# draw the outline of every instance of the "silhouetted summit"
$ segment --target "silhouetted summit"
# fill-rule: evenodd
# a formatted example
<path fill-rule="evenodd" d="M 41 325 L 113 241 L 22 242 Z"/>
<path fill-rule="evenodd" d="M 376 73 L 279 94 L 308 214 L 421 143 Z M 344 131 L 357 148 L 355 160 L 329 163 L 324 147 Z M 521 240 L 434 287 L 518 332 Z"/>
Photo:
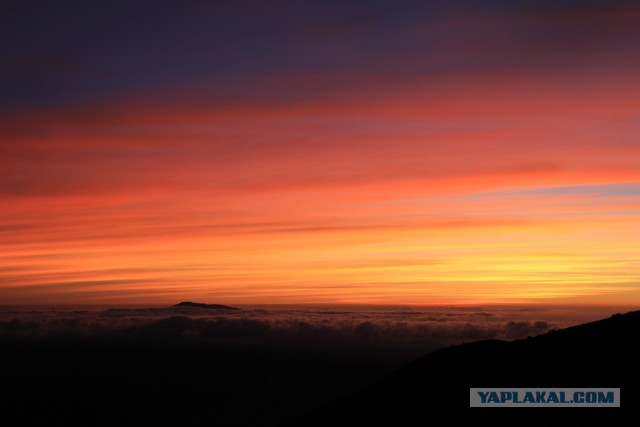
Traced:
<path fill-rule="evenodd" d="M 206 309 L 225 310 L 239 310 L 239 308 L 224 305 L 199 303 L 192 302 L 186 301 L 188 302 L 180 302 L 172 307 L 179 308 L 183 307 L 196 308 Z"/>
<path fill-rule="evenodd" d="M 637 425 L 640 415 L 640 348 L 637 344 L 640 327 L 640 310 L 622 315 L 617 314 L 609 318 L 512 342 L 489 340 L 453 346 L 428 354 L 358 392 L 336 400 L 289 422 L 285 426 L 465 426 L 486 425 L 522 426 L 585 425 L 616 426 Z M 470 387 L 506 387 L 621 388 L 621 408 L 469 408 L 469 391 Z"/>

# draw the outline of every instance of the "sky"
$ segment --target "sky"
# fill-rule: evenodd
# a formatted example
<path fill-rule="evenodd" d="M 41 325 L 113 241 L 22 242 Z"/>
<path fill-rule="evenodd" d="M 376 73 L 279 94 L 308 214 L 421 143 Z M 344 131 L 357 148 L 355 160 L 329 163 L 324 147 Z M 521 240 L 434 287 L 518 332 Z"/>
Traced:
<path fill-rule="evenodd" d="M 128 2 L 0 0 L 0 304 L 168 303 L 184 300 L 234 304 L 314 304 L 321 303 L 440 305 L 524 303 L 595 305 L 638 305 L 640 299 L 640 6 L 634 1 L 270 1 L 132 0 Z"/>

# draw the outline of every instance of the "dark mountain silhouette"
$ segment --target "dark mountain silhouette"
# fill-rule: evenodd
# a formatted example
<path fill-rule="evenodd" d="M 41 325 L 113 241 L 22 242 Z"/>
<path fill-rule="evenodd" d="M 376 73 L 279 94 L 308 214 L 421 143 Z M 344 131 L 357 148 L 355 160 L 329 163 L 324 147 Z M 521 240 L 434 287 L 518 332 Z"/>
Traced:
<path fill-rule="evenodd" d="M 205 321 L 175 315 L 118 334 L 93 326 L 74 334 L 0 335 L 0 412 L 14 426 L 44 425 L 121 426 L 276 426 L 289 419 L 287 426 L 456 426 L 460 425 L 539 426 L 567 425 L 636 426 L 640 409 L 640 350 L 636 344 L 640 325 L 640 311 L 517 341 L 483 341 L 446 348 L 427 355 L 390 374 L 407 359 L 345 350 L 341 345 L 302 346 L 295 342 L 273 342 L 267 334 L 264 341 L 244 341 L 237 328 L 223 321 L 210 331 Z M 622 408 L 469 408 L 469 387 L 621 387 Z M 69 327 L 74 319 L 60 318 L 51 322 Z M 239 330 L 258 332 L 250 322 Z M 17 332 L 25 324 L 17 322 Z M 330 403 L 337 396 L 347 396 Z"/>
<path fill-rule="evenodd" d="M 192 302 L 186 301 L 188 302 L 181 302 L 172 306 L 175 308 L 196 308 L 205 309 L 226 310 L 239 310 L 239 308 L 224 305 L 199 303 Z"/>
<path fill-rule="evenodd" d="M 618 314 L 606 319 L 511 342 L 490 340 L 464 344 L 439 350 L 425 356 L 356 393 L 343 397 L 288 422 L 285 426 L 494 426 L 498 425 L 511 426 L 589 425 L 610 426 L 637 425 L 640 420 L 640 347 L 638 343 L 640 327 L 640 310 L 622 315 Z M 469 387 L 508 387 L 621 388 L 621 408 L 469 408 Z"/>

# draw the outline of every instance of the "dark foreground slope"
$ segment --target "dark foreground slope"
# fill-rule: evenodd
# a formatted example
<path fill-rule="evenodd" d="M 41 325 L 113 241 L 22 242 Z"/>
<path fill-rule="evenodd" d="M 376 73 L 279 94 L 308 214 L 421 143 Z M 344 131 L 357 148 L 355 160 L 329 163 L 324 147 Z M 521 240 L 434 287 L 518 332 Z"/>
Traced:
<path fill-rule="evenodd" d="M 0 337 L 0 426 L 134 426 L 141 427 L 171 426 L 184 427 L 195 426 L 234 427 L 272 426 L 346 393 L 352 392 L 395 369 L 399 364 L 393 359 L 362 358 L 363 354 L 277 343 L 233 343 L 230 338 L 223 342 L 176 335 L 181 332 L 180 323 L 199 321 L 175 316 L 150 325 L 143 334 L 137 334 L 129 338 L 121 336 L 58 336 L 14 338 Z"/>
<path fill-rule="evenodd" d="M 640 426 L 640 310 L 514 342 L 483 341 L 446 348 L 423 357 L 361 391 L 337 400 L 291 421 L 287 426 L 485 426 L 546 426 L 589 425 L 612 426 L 623 425 Z M 469 387 L 563 387 L 568 388 L 593 387 L 621 388 L 621 408 L 469 408 Z"/>

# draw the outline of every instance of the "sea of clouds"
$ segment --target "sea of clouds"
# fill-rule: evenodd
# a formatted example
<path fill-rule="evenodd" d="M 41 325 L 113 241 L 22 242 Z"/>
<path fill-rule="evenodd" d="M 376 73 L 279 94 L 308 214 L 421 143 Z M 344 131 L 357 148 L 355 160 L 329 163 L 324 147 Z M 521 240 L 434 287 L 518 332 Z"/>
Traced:
<path fill-rule="evenodd" d="M 107 340 L 111 339 L 158 342 L 202 343 L 225 346 L 266 346 L 308 348 L 345 351 L 351 350 L 379 354 L 391 353 L 413 357 L 445 346 L 486 339 L 512 340 L 525 338 L 613 314 L 612 310 L 581 310 L 573 308 L 507 307 L 369 307 L 346 306 L 304 307 L 252 306 L 234 310 L 215 310 L 187 307 L 48 308 L 18 307 L 0 307 L 0 339 L 74 339 L 78 338 Z"/>

